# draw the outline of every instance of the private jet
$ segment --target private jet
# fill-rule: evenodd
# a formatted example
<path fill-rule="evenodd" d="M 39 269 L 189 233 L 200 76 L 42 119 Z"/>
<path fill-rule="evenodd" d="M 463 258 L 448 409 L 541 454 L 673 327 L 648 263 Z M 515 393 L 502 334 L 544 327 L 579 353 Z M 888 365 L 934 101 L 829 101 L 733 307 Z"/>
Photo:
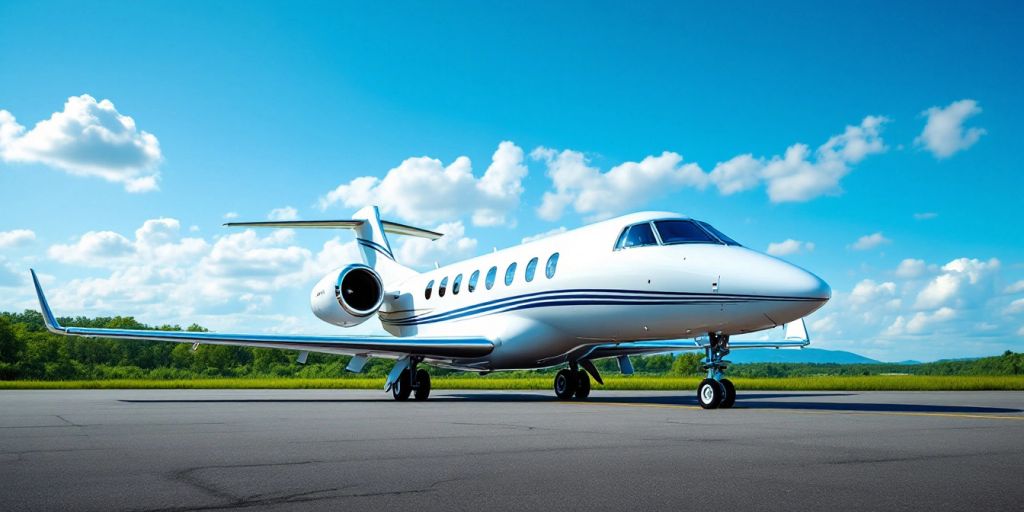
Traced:
<path fill-rule="evenodd" d="M 740 348 L 806 346 L 810 341 L 803 318 L 823 306 L 831 297 L 831 288 L 818 276 L 787 262 L 744 247 L 708 223 L 670 212 L 641 212 L 622 216 L 420 273 L 397 262 L 387 235 L 413 236 L 435 240 L 443 234 L 381 219 L 377 206 L 366 206 L 347 220 L 248 222 L 228 223 L 232 227 L 353 229 L 362 260 L 345 264 L 325 275 L 311 290 L 311 312 L 322 321 L 344 328 L 358 326 L 376 315 L 387 335 L 320 336 L 312 335 L 248 334 L 87 328 L 61 325 L 50 309 L 35 272 L 31 272 L 46 328 L 61 335 L 191 343 L 194 349 L 202 345 L 229 345 L 296 350 L 301 364 L 311 352 L 352 355 L 346 370 L 359 373 L 371 357 L 396 360 L 383 388 L 398 401 L 427 399 L 431 391 L 430 374 L 421 365 L 476 372 L 563 367 L 554 376 L 553 389 L 559 400 L 587 399 L 592 380 L 604 384 L 594 360 L 616 357 L 621 373 L 633 374 L 630 356 L 691 350 L 703 351 L 706 376 L 698 386 L 697 399 L 703 409 L 730 408 L 736 400 L 736 388 L 725 376 L 730 350 Z M 729 342 L 731 336 L 772 329 L 784 325 L 782 340 Z"/>

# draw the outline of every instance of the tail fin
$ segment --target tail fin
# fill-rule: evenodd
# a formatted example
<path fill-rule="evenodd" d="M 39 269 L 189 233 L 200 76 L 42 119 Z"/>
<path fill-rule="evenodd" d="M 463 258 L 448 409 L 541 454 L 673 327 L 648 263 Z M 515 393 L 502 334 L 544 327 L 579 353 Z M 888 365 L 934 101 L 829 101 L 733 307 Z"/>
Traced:
<path fill-rule="evenodd" d="M 381 221 L 377 206 L 367 206 L 355 213 L 352 219 L 339 220 L 235 222 L 224 224 L 229 227 L 309 228 L 332 229 L 351 229 L 355 231 L 357 241 L 363 261 L 367 265 L 375 269 L 381 276 L 386 286 L 416 274 L 416 271 L 396 262 L 386 233 L 425 238 L 435 240 L 444 235 L 433 231 L 389 221 Z"/>
<path fill-rule="evenodd" d="M 396 262 L 394 255 L 376 206 L 367 206 L 356 212 L 353 216 L 353 220 L 364 221 L 354 228 L 362 259 L 364 263 L 373 268 L 380 274 L 385 286 L 416 274 L 417 272 Z"/>

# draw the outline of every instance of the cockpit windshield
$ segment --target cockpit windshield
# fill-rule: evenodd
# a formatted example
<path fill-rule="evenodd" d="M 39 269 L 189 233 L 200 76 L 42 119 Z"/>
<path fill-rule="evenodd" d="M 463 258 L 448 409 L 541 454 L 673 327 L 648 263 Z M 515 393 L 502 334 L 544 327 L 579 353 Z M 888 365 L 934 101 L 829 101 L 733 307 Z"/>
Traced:
<path fill-rule="evenodd" d="M 654 222 L 663 244 L 668 245 L 698 243 L 707 243 L 715 244 L 719 241 L 691 220 L 664 220 Z"/>
<path fill-rule="evenodd" d="M 696 244 L 721 244 L 733 246 L 740 246 L 740 244 L 716 229 L 706 222 L 686 219 L 664 219 L 666 220 L 647 221 L 628 226 L 622 231 L 615 245 L 616 250 L 635 247 L 658 245 Z"/>
<path fill-rule="evenodd" d="M 721 241 L 727 245 L 736 246 L 740 246 L 740 244 L 726 235 L 709 224 L 705 222 L 701 221 L 697 221 L 704 229 L 708 231 L 716 237 Z"/>

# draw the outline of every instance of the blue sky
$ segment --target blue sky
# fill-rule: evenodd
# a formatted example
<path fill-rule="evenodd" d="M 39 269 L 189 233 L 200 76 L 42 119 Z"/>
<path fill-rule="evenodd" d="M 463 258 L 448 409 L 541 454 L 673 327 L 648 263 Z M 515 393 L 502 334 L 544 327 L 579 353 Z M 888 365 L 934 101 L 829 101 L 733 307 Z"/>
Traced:
<path fill-rule="evenodd" d="M 971 356 L 1024 349 L 1024 233 L 1014 215 L 1023 184 L 1016 152 L 1022 138 L 1023 9 L 1015 4 L 891 3 L 677 5 L 582 2 L 553 5 L 475 2 L 426 4 L 105 2 L 99 3 L 0 3 L 0 111 L 0 239 L 0 310 L 34 308 L 23 270 L 34 265 L 44 274 L 62 314 L 133 314 L 150 323 L 195 321 L 220 329 L 324 331 L 308 311 L 307 292 L 317 277 L 348 254 L 346 233 L 230 232 L 220 227 L 228 213 L 259 221 L 278 208 L 305 219 L 346 217 L 369 194 L 398 220 L 443 227 L 452 235 L 443 245 L 410 244 L 402 250 L 409 261 L 422 267 L 517 243 L 525 237 L 627 211 L 664 208 L 708 220 L 747 246 L 772 251 L 823 276 L 833 287 L 836 299 L 809 321 L 816 346 L 852 350 L 886 360 Z M 397 198 L 418 193 L 421 207 L 401 209 Z M 87 129 L 89 122 L 114 130 L 105 138 Z M 414 182 L 440 186 L 426 194 Z M 56 113 L 58 122 L 35 129 Z"/>

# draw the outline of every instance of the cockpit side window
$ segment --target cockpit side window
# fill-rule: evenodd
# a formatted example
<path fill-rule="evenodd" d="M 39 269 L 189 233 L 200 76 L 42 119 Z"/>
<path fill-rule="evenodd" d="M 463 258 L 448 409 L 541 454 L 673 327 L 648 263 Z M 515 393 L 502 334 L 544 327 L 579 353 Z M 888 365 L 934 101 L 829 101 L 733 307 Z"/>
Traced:
<path fill-rule="evenodd" d="M 689 220 L 665 220 L 654 222 L 662 241 L 665 245 L 682 244 L 718 244 L 720 242 L 694 222 Z"/>
<path fill-rule="evenodd" d="M 617 248 L 628 248 L 652 245 L 657 245 L 658 243 L 650 224 L 645 222 L 630 226 L 623 234 L 620 238 Z"/>
<path fill-rule="evenodd" d="M 700 225 L 702 227 L 716 237 L 721 241 L 727 245 L 736 246 L 740 246 L 740 244 L 726 235 L 709 224 L 705 222 L 701 221 L 697 221 Z"/>

